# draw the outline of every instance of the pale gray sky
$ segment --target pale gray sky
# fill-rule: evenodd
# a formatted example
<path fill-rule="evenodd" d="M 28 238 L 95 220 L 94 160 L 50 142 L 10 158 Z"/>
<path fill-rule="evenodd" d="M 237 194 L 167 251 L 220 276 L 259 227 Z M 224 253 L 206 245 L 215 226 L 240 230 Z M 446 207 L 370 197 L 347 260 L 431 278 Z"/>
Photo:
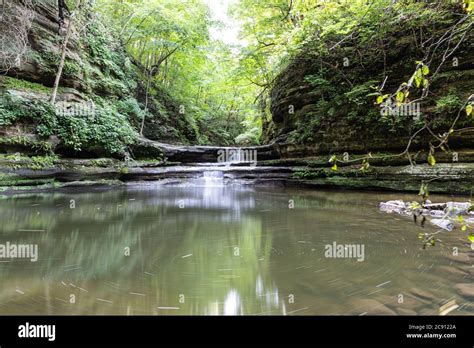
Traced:
<path fill-rule="evenodd" d="M 245 42 L 239 39 L 240 24 L 228 15 L 228 10 L 230 5 L 238 2 L 238 0 L 204 0 L 209 7 L 211 11 L 211 15 L 213 19 L 221 22 L 224 24 L 224 28 L 214 27 L 216 28 L 211 28 L 210 32 L 212 38 L 221 40 L 228 44 L 235 45 L 245 45 Z"/>

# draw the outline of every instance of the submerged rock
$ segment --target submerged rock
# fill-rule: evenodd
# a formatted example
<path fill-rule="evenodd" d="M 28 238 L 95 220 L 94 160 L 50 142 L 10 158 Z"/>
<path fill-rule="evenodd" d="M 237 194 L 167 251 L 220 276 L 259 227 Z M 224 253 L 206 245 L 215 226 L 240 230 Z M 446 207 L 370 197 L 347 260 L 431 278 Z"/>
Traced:
<path fill-rule="evenodd" d="M 463 277 L 469 276 L 469 273 L 468 273 L 461 269 L 456 267 L 450 266 L 440 266 L 436 268 L 438 270 L 445 274 L 450 276 Z"/>
<path fill-rule="evenodd" d="M 446 256 L 449 260 L 461 263 L 468 263 L 472 261 L 467 253 L 460 253 L 456 255 L 448 255 Z"/>
<path fill-rule="evenodd" d="M 474 299 L 474 283 L 462 283 L 454 286 L 454 287 L 458 293 L 460 295 L 470 299 Z"/>
<path fill-rule="evenodd" d="M 412 295 L 416 298 L 427 301 L 432 302 L 436 300 L 436 296 L 430 292 L 424 289 L 416 288 L 412 288 L 410 291 Z"/>
<path fill-rule="evenodd" d="M 446 219 L 431 219 L 430 222 L 436 226 L 448 231 L 452 231 L 454 227 L 454 224 L 450 221 Z"/>

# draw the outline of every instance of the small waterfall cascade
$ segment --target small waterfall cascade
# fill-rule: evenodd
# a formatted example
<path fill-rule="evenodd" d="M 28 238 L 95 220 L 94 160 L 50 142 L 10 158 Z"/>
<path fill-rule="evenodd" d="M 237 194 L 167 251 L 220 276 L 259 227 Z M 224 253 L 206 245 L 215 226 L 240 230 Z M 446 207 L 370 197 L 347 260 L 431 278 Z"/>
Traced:
<path fill-rule="evenodd" d="M 209 170 L 203 172 L 203 178 L 206 185 L 207 186 L 219 184 L 223 184 L 224 179 L 224 175 L 223 171 L 215 170 Z"/>
<path fill-rule="evenodd" d="M 218 154 L 218 163 L 222 163 L 227 166 L 229 166 L 233 164 L 244 163 L 254 166 L 256 165 L 257 157 L 257 151 L 253 149 L 243 148 L 227 148 L 224 150 L 220 150 Z"/>

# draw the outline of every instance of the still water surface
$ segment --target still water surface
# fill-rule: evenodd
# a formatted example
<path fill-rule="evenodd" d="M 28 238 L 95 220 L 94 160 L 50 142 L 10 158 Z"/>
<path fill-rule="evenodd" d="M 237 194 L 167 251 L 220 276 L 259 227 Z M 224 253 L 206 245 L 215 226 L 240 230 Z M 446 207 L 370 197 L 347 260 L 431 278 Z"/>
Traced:
<path fill-rule="evenodd" d="M 464 253 L 470 253 L 465 236 L 458 230 L 441 234 L 442 243 L 424 251 L 417 236 L 421 229 L 408 218 L 379 212 L 377 203 L 391 199 L 414 200 L 416 195 L 304 190 L 299 189 L 187 184 L 174 186 L 136 186 L 108 191 L 77 191 L 17 196 L 0 199 L 0 242 L 38 244 L 38 261 L 22 260 L 0 260 L 0 314 L 45 314 L 195 315 L 230 315 L 437 314 L 441 305 L 454 298 L 460 307 L 451 314 L 474 314 L 474 305 L 454 291 L 456 283 L 472 283 L 472 264 L 467 261 L 459 262 L 449 258 L 454 246 Z M 335 243 L 364 245 L 364 262 L 353 258 L 325 258 L 325 245 Z M 427 231 L 437 231 L 433 226 L 425 226 Z M 438 202 L 451 198 L 438 197 Z"/>

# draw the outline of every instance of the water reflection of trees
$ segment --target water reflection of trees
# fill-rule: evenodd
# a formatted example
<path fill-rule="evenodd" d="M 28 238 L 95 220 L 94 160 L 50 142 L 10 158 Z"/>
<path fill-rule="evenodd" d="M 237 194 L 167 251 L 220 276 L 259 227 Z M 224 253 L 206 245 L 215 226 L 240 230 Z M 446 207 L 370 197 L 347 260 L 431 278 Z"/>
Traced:
<path fill-rule="evenodd" d="M 52 313 L 173 314 L 246 314 L 279 310 L 278 290 L 271 280 L 269 267 L 272 244 L 272 234 L 264 234 L 260 215 L 245 213 L 256 205 L 251 195 L 242 192 L 219 190 L 189 192 L 178 190 L 166 192 L 115 192 L 73 195 L 51 195 L 49 200 L 33 196 L 26 200 L 2 202 L 1 219 L 9 222 L 1 236 L 5 239 L 39 244 L 40 261 L 33 263 L 16 261 L 0 266 L 1 283 L 6 285 L 0 291 L 0 313 L 10 314 L 15 311 L 25 313 L 20 307 L 25 308 L 23 301 L 35 301 L 36 305 L 31 308 L 32 313 Z M 76 294 L 78 303 L 72 306 L 57 299 L 68 299 L 71 293 Z M 175 203 L 187 194 L 188 200 L 183 210 Z M 18 233 L 21 229 L 45 230 L 41 232 Z M 69 209 L 69 199 L 76 199 L 76 209 Z M 26 293 L 22 296 L 12 295 L 19 287 Z M 179 311 L 157 309 L 161 307 L 180 307 Z M 130 256 L 124 256 L 124 247 L 130 247 Z M 99 303 L 96 298 L 106 299 L 112 303 Z M 129 294 L 132 292 L 147 295 L 142 297 Z M 184 295 L 184 303 L 180 303 L 180 294 Z M 199 199 L 200 193 L 208 198 Z"/>

